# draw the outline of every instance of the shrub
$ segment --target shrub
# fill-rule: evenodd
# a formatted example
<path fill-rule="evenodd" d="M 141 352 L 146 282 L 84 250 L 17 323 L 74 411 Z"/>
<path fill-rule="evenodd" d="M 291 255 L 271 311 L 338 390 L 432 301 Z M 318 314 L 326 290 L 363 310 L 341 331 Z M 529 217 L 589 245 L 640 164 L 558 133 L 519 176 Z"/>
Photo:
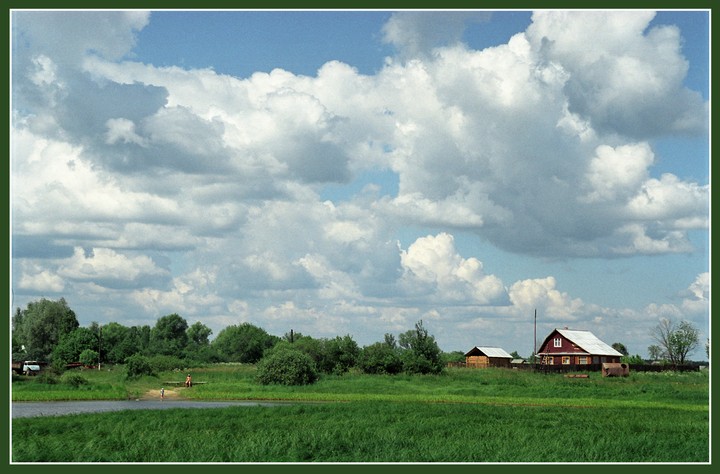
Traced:
<path fill-rule="evenodd" d="M 76 373 L 67 373 L 62 377 L 61 382 L 64 384 L 69 385 L 76 388 L 89 383 L 87 379 Z"/>
<path fill-rule="evenodd" d="M 33 379 L 36 383 L 53 385 L 58 383 L 58 378 L 49 372 L 42 372 Z"/>
<path fill-rule="evenodd" d="M 183 370 L 189 366 L 188 362 L 181 359 L 175 356 L 167 355 L 156 355 L 149 358 L 148 361 L 153 370 L 157 372 L 162 372 L 176 370 Z"/>
<path fill-rule="evenodd" d="M 318 378 L 318 372 L 314 362 L 311 357 L 302 351 L 286 347 L 280 347 L 276 350 L 270 350 L 266 354 L 260 361 L 257 366 L 257 378 L 260 383 L 266 385 L 270 384 L 293 385 L 305 385 L 314 383 Z"/>
<path fill-rule="evenodd" d="M 147 357 L 136 354 L 129 357 L 125 360 L 128 379 L 137 378 L 143 375 L 153 375 L 152 367 Z"/>

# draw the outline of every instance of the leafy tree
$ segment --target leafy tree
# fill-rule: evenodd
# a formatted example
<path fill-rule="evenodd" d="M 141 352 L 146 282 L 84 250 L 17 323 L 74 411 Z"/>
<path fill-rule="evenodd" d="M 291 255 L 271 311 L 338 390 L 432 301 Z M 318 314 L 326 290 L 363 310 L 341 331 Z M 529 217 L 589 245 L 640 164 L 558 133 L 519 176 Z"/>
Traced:
<path fill-rule="evenodd" d="M 273 346 L 280 340 L 277 336 L 273 336 L 269 334 L 263 329 L 248 323 L 229 326 L 222 330 L 215 339 L 211 345 L 224 360 L 235 362 L 250 363 L 258 362 L 262 358 L 265 351 Z"/>
<path fill-rule="evenodd" d="M 363 348 L 358 358 L 357 366 L 364 372 L 371 374 L 397 374 L 401 372 L 403 368 L 398 349 L 386 341 L 372 344 Z"/>
<path fill-rule="evenodd" d="M 188 338 L 187 333 L 188 325 L 186 320 L 177 314 L 171 314 L 159 318 L 150 333 L 150 342 L 151 344 L 150 353 L 156 354 L 171 355 L 179 356 L 187 346 Z"/>
<path fill-rule="evenodd" d="M 25 310 L 17 312 L 13 319 L 14 337 L 17 345 L 24 348 L 25 358 L 40 360 L 50 359 L 52 353 L 62 336 L 71 332 L 78 328 L 79 324 L 75 314 L 70 308 L 64 298 L 57 301 L 48 300 L 44 298 L 36 302 L 30 302 Z"/>
<path fill-rule="evenodd" d="M 85 366 L 89 366 L 93 365 L 97 363 L 99 354 L 95 351 L 91 349 L 84 349 L 79 355 L 77 360 Z"/>
<path fill-rule="evenodd" d="M 55 347 L 52 353 L 52 360 L 62 364 L 80 361 L 80 356 L 83 351 L 88 350 L 92 350 L 97 356 L 97 352 L 94 349 L 98 347 L 98 337 L 90 328 L 79 327 L 72 331 L 62 336 L 59 342 Z M 96 356 L 94 363 L 99 362 Z"/>
<path fill-rule="evenodd" d="M 101 353 L 103 361 L 112 364 L 118 364 L 123 362 L 126 358 L 135 353 L 139 352 L 139 348 L 132 342 L 130 334 L 130 328 L 115 322 L 111 322 L 101 327 L 100 334 L 101 332 L 102 342 Z"/>
<path fill-rule="evenodd" d="M 318 378 L 318 373 L 314 362 L 310 356 L 302 351 L 282 344 L 277 346 L 269 351 L 257 365 L 257 378 L 260 383 L 266 385 L 270 384 L 293 385 L 305 385 L 314 383 Z"/>
<path fill-rule="evenodd" d="M 342 337 L 338 336 L 334 338 L 322 340 L 321 357 L 317 368 L 324 373 L 341 374 L 347 372 L 350 368 L 355 366 L 361 349 L 349 334 Z"/>
<path fill-rule="evenodd" d="M 672 365 L 683 365 L 686 361 L 687 355 L 696 349 L 699 344 L 699 332 L 689 321 L 683 321 L 676 323 L 669 319 L 663 318 L 655 328 L 652 334 L 655 339 L 666 354 Z"/>
<path fill-rule="evenodd" d="M 408 373 L 429 374 L 437 374 L 441 372 L 443 368 L 441 357 L 441 352 L 433 336 L 428 334 L 428 331 L 423 327 L 422 320 L 415 324 L 415 329 L 399 335 L 399 344 L 401 348 L 401 359 L 403 363 L 403 370 Z"/>
<path fill-rule="evenodd" d="M 449 363 L 456 363 L 465 362 L 465 357 L 463 352 L 459 351 L 454 351 L 450 352 L 443 352 L 441 355 L 442 360 L 444 365 L 447 365 Z"/>
<path fill-rule="evenodd" d="M 514 351 L 509 354 L 514 358 L 512 359 L 522 359 L 522 358 L 517 351 Z"/>
<path fill-rule="evenodd" d="M 212 330 L 210 328 L 198 321 L 191 326 L 187 329 L 187 334 L 189 345 L 193 345 L 197 347 L 209 345 L 209 337 L 212 333 Z"/>
<path fill-rule="evenodd" d="M 611 344 L 611 347 L 619 352 L 624 356 L 628 356 L 629 353 L 625 345 L 619 342 L 618 342 Z"/>

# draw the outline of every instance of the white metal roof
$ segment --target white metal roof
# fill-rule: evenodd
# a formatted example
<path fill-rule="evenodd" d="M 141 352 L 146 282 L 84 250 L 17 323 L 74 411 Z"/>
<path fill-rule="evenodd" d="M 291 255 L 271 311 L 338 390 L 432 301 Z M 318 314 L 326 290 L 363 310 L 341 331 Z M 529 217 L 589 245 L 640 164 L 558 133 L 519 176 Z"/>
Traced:
<path fill-rule="evenodd" d="M 486 347 L 476 346 L 476 349 L 480 350 L 484 354 L 488 357 L 501 358 L 507 358 L 512 359 L 513 357 L 501 348 L 491 347 Z"/>
<path fill-rule="evenodd" d="M 589 331 L 579 330 L 557 329 L 557 332 L 590 354 L 595 355 L 618 356 L 624 355 L 599 339 Z"/>

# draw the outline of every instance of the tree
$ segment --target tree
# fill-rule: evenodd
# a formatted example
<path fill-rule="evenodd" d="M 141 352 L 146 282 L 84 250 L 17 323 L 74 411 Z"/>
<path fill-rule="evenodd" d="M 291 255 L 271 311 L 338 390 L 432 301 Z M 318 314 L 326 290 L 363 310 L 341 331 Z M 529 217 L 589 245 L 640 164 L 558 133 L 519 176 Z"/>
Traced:
<path fill-rule="evenodd" d="M 212 330 L 210 328 L 198 321 L 191 326 L 187 329 L 187 335 L 189 344 L 197 347 L 201 346 L 205 346 L 209 344 L 209 337 L 212 333 Z"/>
<path fill-rule="evenodd" d="M 187 321 L 176 313 L 160 317 L 152 329 L 150 335 L 151 348 L 150 352 L 155 354 L 179 356 L 186 347 L 188 340 L 187 332 L 188 326 Z"/>
<path fill-rule="evenodd" d="M 441 351 L 432 335 L 429 335 L 427 330 L 423 327 L 422 320 L 415 324 L 415 329 L 399 335 L 399 344 L 401 348 L 401 359 L 403 363 L 403 370 L 408 373 L 429 374 L 436 374 L 441 372 L 443 368 L 441 357 Z"/>
<path fill-rule="evenodd" d="M 650 359 L 654 361 L 661 360 L 666 358 L 665 354 L 663 350 L 660 346 L 656 345 L 650 345 L 648 348 L 648 354 Z"/>
<path fill-rule="evenodd" d="M 514 351 L 509 354 L 511 355 L 513 359 L 522 359 L 522 358 L 517 351 Z"/>
<path fill-rule="evenodd" d="M 677 323 L 664 317 L 655 328 L 652 334 L 655 339 L 666 354 L 672 365 L 683 365 L 686 361 L 687 355 L 696 349 L 699 344 L 699 332 L 689 321 L 683 321 Z"/>
<path fill-rule="evenodd" d="M 358 358 L 357 366 L 365 373 L 372 374 L 397 374 L 401 372 L 403 368 L 399 353 L 397 348 L 384 342 L 378 342 L 363 348 Z"/>
<path fill-rule="evenodd" d="M 322 357 L 318 369 L 326 373 L 341 374 L 347 372 L 350 368 L 355 366 L 360 353 L 360 348 L 350 335 L 346 335 L 342 337 L 338 336 L 332 339 L 328 339 L 322 340 Z"/>
<path fill-rule="evenodd" d="M 25 357 L 29 359 L 43 360 L 50 359 L 52 352 L 62 336 L 71 332 L 78 328 L 79 324 L 75 314 L 69 307 L 64 297 L 57 301 L 48 300 L 44 298 L 36 302 L 30 302 L 25 310 L 17 312 L 13 319 L 14 339 L 19 346 L 24 349 Z"/>
<path fill-rule="evenodd" d="M 79 355 L 77 360 L 85 366 L 90 366 L 97 363 L 99 354 L 95 351 L 91 349 L 84 349 Z"/>
<path fill-rule="evenodd" d="M 264 329 L 253 325 L 249 323 L 229 326 L 222 330 L 211 344 L 223 360 L 234 362 L 251 363 L 256 363 L 263 357 L 263 353 L 268 349 L 274 346 L 280 339 L 267 333 Z"/>
<path fill-rule="evenodd" d="M 628 356 L 630 354 L 629 353 L 625 345 L 619 342 L 614 342 L 611 347 L 619 352 L 624 356 Z"/>
<path fill-rule="evenodd" d="M 82 327 L 78 327 L 73 331 L 62 336 L 59 342 L 54 349 L 52 353 L 52 360 L 64 365 L 68 363 L 81 361 L 79 357 L 86 350 L 91 350 L 97 354 L 95 350 L 98 345 L 98 339 L 91 329 Z M 93 363 L 97 363 L 99 359 L 95 358 Z"/>

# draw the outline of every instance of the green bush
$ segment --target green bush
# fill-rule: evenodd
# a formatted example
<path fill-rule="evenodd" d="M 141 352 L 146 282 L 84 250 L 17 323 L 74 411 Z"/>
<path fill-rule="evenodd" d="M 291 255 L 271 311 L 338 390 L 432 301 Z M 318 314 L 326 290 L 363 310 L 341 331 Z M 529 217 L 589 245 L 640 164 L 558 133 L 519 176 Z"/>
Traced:
<path fill-rule="evenodd" d="M 153 370 L 157 372 L 162 372 L 176 370 L 183 370 L 188 366 L 188 362 L 181 359 L 175 356 L 165 355 L 156 355 L 149 358 L 148 361 Z"/>
<path fill-rule="evenodd" d="M 75 373 L 66 373 L 61 379 L 61 383 L 72 386 L 76 388 L 89 383 L 89 381 L 85 378 L 79 374 Z"/>
<path fill-rule="evenodd" d="M 314 362 L 311 357 L 302 351 L 286 347 L 280 347 L 276 350 L 272 350 L 267 352 L 257 365 L 257 378 L 260 383 L 266 385 L 272 384 L 289 385 L 305 385 L 314 383 L 318 378 L 318 372 Z"/>
<path fill-rule="evenodd" d="M 137 354 L 129 357 L 125 360 L 126 365 L 127 379 L 138 378 L 144 375 L 153 375 L 152 367 L 148 358 Z"/>
<path fill-rule="evenodd" d="M 34 378 L 34 382 L 41 384 L 46 384 L 50 385 L 57 384 L 58 380 L 56 376 L 49 372 L 42 372 Z"/>

